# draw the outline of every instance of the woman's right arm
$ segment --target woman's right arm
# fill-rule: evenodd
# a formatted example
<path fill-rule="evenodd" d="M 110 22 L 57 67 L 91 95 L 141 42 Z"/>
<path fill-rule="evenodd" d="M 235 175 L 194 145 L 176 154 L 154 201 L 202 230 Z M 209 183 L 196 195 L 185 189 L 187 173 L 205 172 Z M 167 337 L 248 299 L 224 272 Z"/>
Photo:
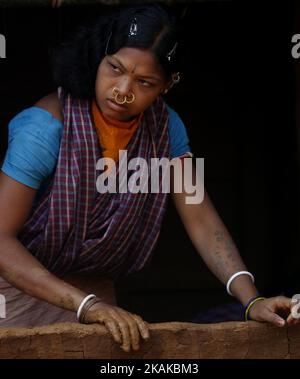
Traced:
<path fill-rule="evenodd" d="M 0 275 L 8 282 L 15 287 L 31 296 L 48 302 L 64 309 L 76 312 L 80 304 L 87 294 L 60 279 L 46 269 L 20 242 L 17 237 L 28 217 L 32 207 L 34 198 L 36 194 L 36 190 L 17 181 L 0 171 Z M 101 323 L 105 325 L 117 343 L 122 343 L 122 348 L 129 353 L 131 346 L 136 351 L 139 347 L 139 333 L 145 339 L 149 339 L 149 333 L 147 325 L 138 315 L 132 314 L 118 307 L 110 305 L 104 302 L 100 302 L 91 307 L 86 316 L 87 323 Z"/>
<path fill-rule="evenodd" d="M 70 285 L 49 272 L 17 239 L 17 235 L 22 228 L 30 213 L 34 198 L 36 194 L 36 190 L 14 180 L 2 172 L 0 172 L 0 275 L 11 284 L 15 287 L 32 296 L 48 302 L 59 307 L 72 311 L 76 311 L 86 294 Z"/>

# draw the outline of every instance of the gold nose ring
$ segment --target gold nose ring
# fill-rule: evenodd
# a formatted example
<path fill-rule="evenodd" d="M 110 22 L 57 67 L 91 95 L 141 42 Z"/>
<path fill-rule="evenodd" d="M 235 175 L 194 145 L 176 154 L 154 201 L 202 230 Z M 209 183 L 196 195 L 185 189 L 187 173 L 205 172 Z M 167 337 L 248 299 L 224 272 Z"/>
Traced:
<path fill-rule="evenodd" d="M 113 95 L 114 97 L 118 95 L 119 93 L 119 91 L 116 86 L 115 88 L 114 86 L 113 91 Z"/>
<path fill-rule="evenodd" d="M 133 103 L 135 99 L 135 95 L 132 93 L 131 92 L 131 97 L 129 101 L 129 97 L 124 97 L 126 98 L 126 102 L 129 104 Z"/>
<path fill-rule="evenodd" d="M 116 102 L 116 103 L 120 104 L 124 104 L 126 101 L 126 96 L 122 99 L 124 100 L 119 100 L 119 94 L 117 94 L 114 98 Z"/>
<path fill-rule="evenodd" d="M 125 103 L 126 101 L 126 97 L 125 95 L 121 101 L 120 99 L 120 95 L 119 91 L 115 86 L 113 89 L 113 93 L 114 99 L 116 103 L 121 105 Z"/>
<path fill-rule="evenodd" d="M 129 104 L 133 103 L 135 99 L 135 95 L 132 93 L 131 92 L 131 97 L 124 96 L 122 100 L 120 100 L 120 95 L 119 91 L 115 86 L 113 89 L 113 95 L 116 102 L 117 103 L 121 105 L 125 103 L 125 102 Z"/>

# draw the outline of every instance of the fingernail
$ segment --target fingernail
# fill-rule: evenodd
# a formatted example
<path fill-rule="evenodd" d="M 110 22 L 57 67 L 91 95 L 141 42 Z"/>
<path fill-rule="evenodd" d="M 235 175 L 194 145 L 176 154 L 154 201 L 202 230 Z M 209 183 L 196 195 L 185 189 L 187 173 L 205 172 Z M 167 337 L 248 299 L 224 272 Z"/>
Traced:
<path fill-rule="evenodd" d="M 278 325 L 282 326 L 286 323 L 285 322 L 284 320 L 278 320 Z"/>

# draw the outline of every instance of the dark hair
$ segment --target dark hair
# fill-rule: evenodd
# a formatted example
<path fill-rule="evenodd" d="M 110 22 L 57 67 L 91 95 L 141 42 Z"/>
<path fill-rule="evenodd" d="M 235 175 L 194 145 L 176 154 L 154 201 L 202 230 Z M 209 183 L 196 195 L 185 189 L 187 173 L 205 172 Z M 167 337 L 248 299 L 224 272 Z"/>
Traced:
<path fill-rule="evenodd" d="M 57 47 L 52 55 L 53 78 L 55 86 L 60 86 L 74 97 L 79 98 L 92 98 L 94 94 L 94 89 L 98 66 L 106 54 L 113 54 L 123 47 L 131 47 L 151 50 L 169 79 L 172 73 L 180 71 L 180 53 L 181 43 L 179 39 L 179 24 L 174 14 L 165 6 L 153 3 L 148 4 L 124 6 L 107 10 L 87 25 L 82 25 L 70 39 Z"/>

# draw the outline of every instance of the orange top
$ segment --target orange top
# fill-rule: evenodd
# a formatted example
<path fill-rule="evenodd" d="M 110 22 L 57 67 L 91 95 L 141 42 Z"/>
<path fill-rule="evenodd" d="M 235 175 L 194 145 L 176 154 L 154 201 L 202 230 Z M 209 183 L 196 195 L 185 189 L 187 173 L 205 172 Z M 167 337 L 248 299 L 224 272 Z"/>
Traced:
<path fill-rule="evenodd" d="M 119 150 L 125 149 L 131 138 L 139 125 L 142 115 L 142 114 L 138 116 L 132 120 L 128 121 L 121 121 L 113 119 L 103 115 L 97 104 L 95 100 L 93 100 L 92 105 L 92 113 L 94 122 L 100 145 L 102 147 L 102 151 L 103 157 L 108 157 L 113 158 L 116 163 L 119 158 Z"/>

